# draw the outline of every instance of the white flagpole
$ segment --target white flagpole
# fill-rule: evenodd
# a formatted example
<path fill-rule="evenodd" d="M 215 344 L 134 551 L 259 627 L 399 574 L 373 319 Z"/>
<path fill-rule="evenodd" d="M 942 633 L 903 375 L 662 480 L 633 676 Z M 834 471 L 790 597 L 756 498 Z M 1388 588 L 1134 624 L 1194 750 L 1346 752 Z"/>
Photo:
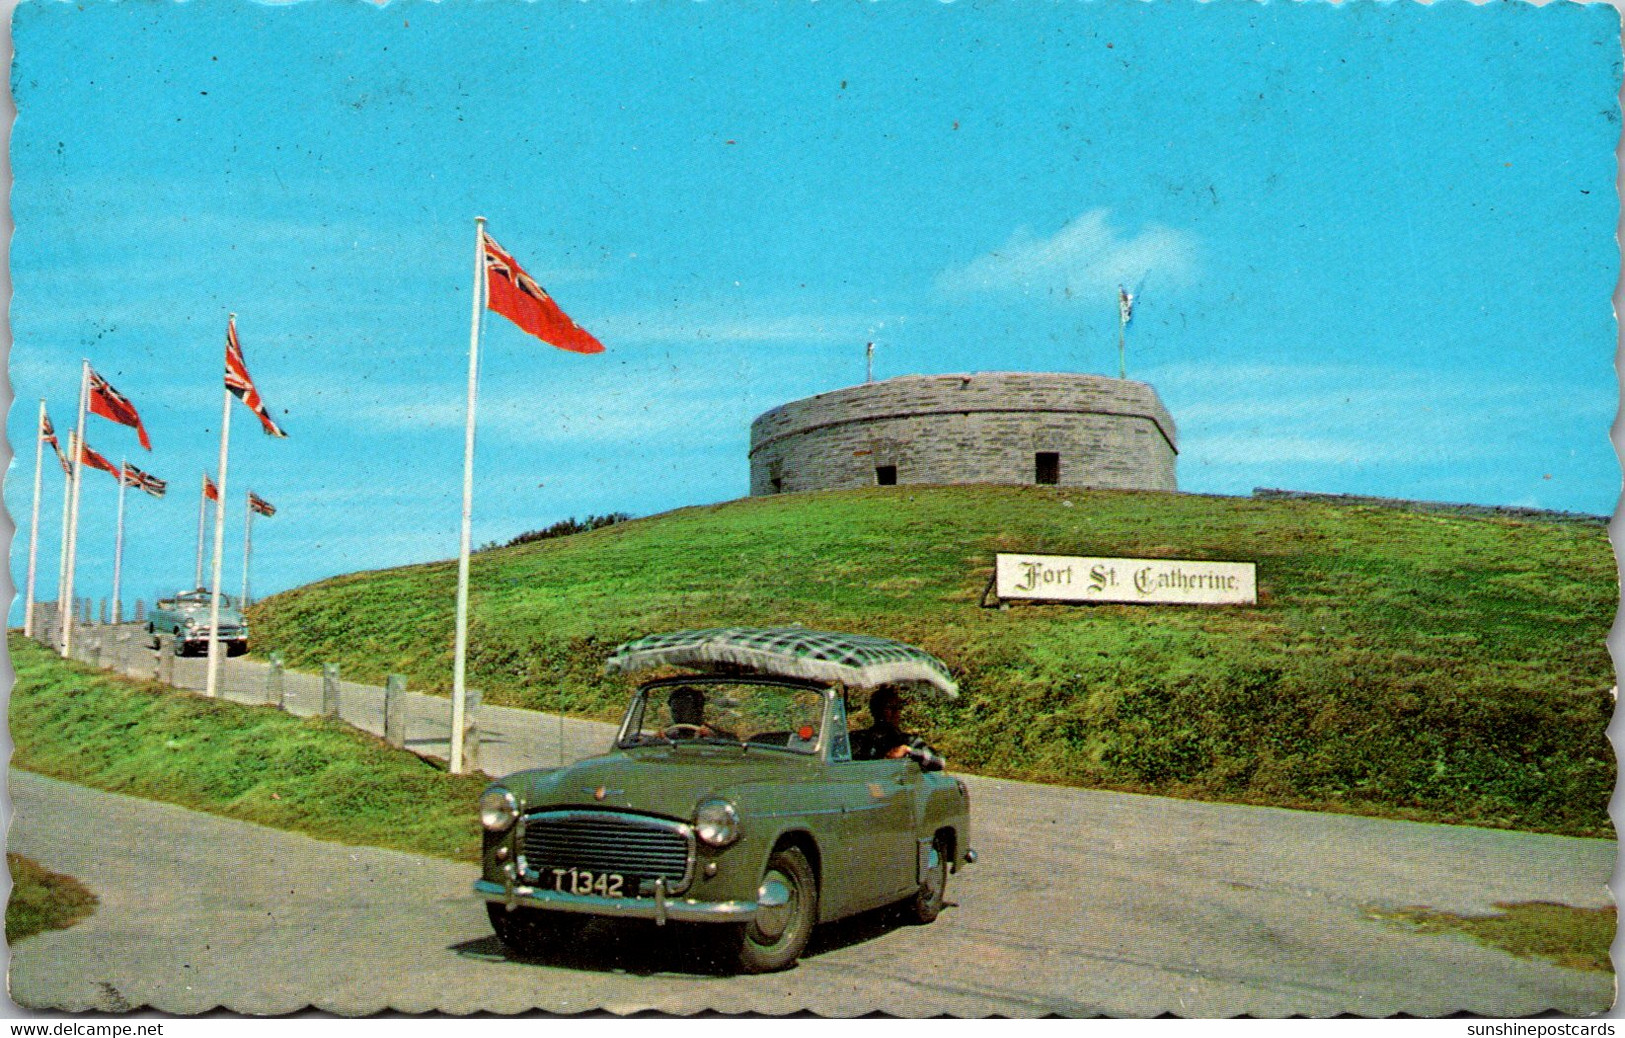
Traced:
<path fill-rule="evenodd" d="M 1128 293 L 1121 285 L 1119 291 L 1119 305 L 1120 327 L 1119 345 L 1120 379 L 1126 380 L 1126 327 L 1131 319 L 1134 296 Z"/>
<path fill-rule="evenodd" d="M 119 480 L 119 486 L 112 594 L 112 621 L 116 624 L 121 622 L 121 566 L 127 480 L 127 458 L 121 458 Z"/>
<path fill-rule="evenodd" d="M 215 514 L 213 546 L 207 675 L 205 694 L 209 698 L 217 697 L 219 643 L 218 635 L 220 604 L 221 563 L 224 532 L 224 502 L 226 498 L 228 456 L 232 395 L 229 388 L 223 388 L 223 408 L 218 470 L 219 476 Z"/>
<path fill-rule="evenodd" d="M 75 605 L 74 596 L 77 555 L 77 533 L 82 484 L 84 439 L 87 409 L 90 367 L 87 359 L 82 364 L 81 389 L 76 427 L 75 449 L 72 461 L 73 475 L 73 487 L 68 539 L 66 582 L 64 597 L 69 610 Z M 62 654 L 64 658 L 70 657 L 72 650 L 72 637 L 74 626 L 70 613 L 64 631 Z"/>
<path fill-rule="evenodd" d="M 60 652 L 66 616 L 66 601 L 65 597 L 67 566 L 67 549 L 71 510 L 72 483 L 71 470 L 64 476 L 62 510 L 60 532 L 58 591 L 58 629 L 56 635 L 56 646 Z M 74 430 L 70 429 L 64 435 L 67 440 L 70 454 L 76 450 Z"/>
<path fill-rule="evenodd" d="M 206 471 L 203 475 L 203 481 L 200 485 L 200 496 L 197 531 L 197 546 L 195 572 L 193 588 L 202 588 L 202 582 L 205 521 L 207 502 L 207 490 L 208 476 Z"/>
<path fill-rule="evenodd" d="M 251 543 L 251 532 L 254 510 L 252 506 L 252 491 L 245 491 L 245 531 L 243 557 L 242 595 L 240 599 L 239 608 L 246 609 L 249 602 L 249 586 Z"/>
<path fill-rule="evenodd" d="M 452 709 L 449 756 L 449 769 L 452 774 L 463 774 L 463 733 L 466 722 L 466 663 L 473 479 L 480 329 L 485 290 L 484 217 L 479 215 L 476 219 L 476 243 L 466 412 L 464 474 L 456 612 Z"/>
<path fill-rule="evenodd" d="M 38 534 L 40 506 L 42 487 L 42 466 L 44 442 L 44 425 L 46 418 L 46 400 L 41 398 L 36 433 L 36 460 L 30 530 L 29 557 L 26 586 L 24 636 L 32 637 L 34 630 Z"/>

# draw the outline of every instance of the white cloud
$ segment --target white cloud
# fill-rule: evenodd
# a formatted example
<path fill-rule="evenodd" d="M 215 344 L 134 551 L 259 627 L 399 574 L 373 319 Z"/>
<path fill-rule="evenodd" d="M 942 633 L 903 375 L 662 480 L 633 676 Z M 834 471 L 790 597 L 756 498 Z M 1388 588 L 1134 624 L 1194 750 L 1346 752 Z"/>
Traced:
<path fill-rule="evenodd" d="M 1197 243 L 1191 234 L 1158 225 L 1147 225 L 1132 237 L 1119 232 L 1110 222 L 1110 211 L 1098 208 L 1078 216 L 1049 238 L 1037 238 L 1026 228 L 1018 229 L 1004 246 L 939 275 L 937 287 L 950 292 L 1019 292 L 1026 295 L 1046 295 L 1058 300 L 1100 299 L 1122 285 L 1131 287 L 1151 279 L 1163 286 L 1188 282 L 1196 273 Z"/>

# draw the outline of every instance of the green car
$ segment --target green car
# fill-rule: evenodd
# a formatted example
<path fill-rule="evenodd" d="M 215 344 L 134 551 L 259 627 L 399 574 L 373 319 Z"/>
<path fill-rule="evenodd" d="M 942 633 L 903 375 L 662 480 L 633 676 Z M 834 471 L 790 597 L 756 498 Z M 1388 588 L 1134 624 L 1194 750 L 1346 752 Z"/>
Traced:
<path fill-rule="evenodd" d="M 941 912 L 948 876 L 971 861 L 968 790 L 922 745 L 895 749 L 896 759 L 855 760 L 848 729 L 849 693 L 887 686 L 953 696 L 957 690 L 945 665 L 920 649 L 887 639 L 789 628 L 718 628 L 650 636 L 621 646 L 607 662 L 610 672 L 631 673 L 658 667 L 661 675 L 634 692 L 611 751 L 568 767 L 518 772 L 493 783 L 480 798 L 484 872 L 473 889 L 486 903 L 495 932 L 508 947 L 527 955 L 569 945 L 574 931 L 593 916 L 709 924 L 746 973 L 783 969 L 797 961 L 815 925 L 897 902 L 914 921 L 929 923 Z M 701 672 L 670 676 L 678 668 Z"/>

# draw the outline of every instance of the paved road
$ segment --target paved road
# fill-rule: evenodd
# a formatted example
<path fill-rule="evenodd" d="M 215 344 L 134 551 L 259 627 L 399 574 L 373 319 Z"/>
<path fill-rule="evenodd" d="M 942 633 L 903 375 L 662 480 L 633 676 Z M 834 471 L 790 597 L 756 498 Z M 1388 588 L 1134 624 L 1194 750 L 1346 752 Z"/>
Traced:
<path fill-rule="evenodd" d="M 1488 911 L 1496 900 L 1546 900 L 1606 906 L 1614 843 L 1203 803 L 972 779 L 981 862 L 950 883 L 951 907 L 929 928 L 896 927 L 876 914 L 824 928 L 795 970 L 765 977 L 718 976 L 682 930 L 595 923 L 581 943 L 545 960 L 515 960 L 490 935 L 482 907 L 469 896 L 471 866 L 376 849 L 348 847 L 12 772 L 10 789 L 17 812 L 9 847 L 86 882 L 103 900 L 89 921 L 23 941 L 12 951 L 11 994 L 22 1005 L 72 1011 L 143 1006 L 189 1014 L 222 1005 L 246 1013 L 280 1013 L 311 1005 L 341 1013 L 550 1009 L 786 1012 L 806 1008 L 825 1014 L 1128 1015 L 1440 1014 L 1462 1009 L 1493 1016 L 1601 1012 L 1612 1002 L 1613 977 L 1519 960 L 1460 938 L 1417 936 L 1367 917 L 1368 908 L 1421 904 L 1457 911 Z"/>
<path fill-rule="evenodd" d="M 553 765 L 601 753 L 613 737 L 613 726 L 498 706 L 479 707 L 481 769 L 495 776 L 544 763 Z M 96 663 L 132 676 L 152 680 L 161 662 L 163 674 L 177 687 L 197 691 L 206 685 L 206 657 L 196 656 L 178 658 L 160 657 L 148 648 L 151 640 L 141 625 L 131 624 L 90 627 L 76 637 L 76 656 L 96 646 Z M 450 724 L 449 699 L 409 692 L 406 698 L 406 746 L 414 752 L 444 760 L 448 755 Z M 225 658 L 219 684 L 220 697 L 244 704 L 264 704 L 267 699 L 268 663 L 248 658 Z M 381 736 L 384 730 L 384 689 L 348 681 L 339 681 L 340 718 L 358 728 Z M 321 675 L 289 670 L 282 675 L 284 710 L 300 716 L 312 716 L 321 710 Z"/>

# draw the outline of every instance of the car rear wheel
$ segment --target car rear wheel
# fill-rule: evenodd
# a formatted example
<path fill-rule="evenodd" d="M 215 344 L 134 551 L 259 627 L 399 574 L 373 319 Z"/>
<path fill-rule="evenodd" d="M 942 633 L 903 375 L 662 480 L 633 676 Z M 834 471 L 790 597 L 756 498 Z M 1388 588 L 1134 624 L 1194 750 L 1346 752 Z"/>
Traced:
<path fill-rule="evenodd" d="M 817 919 L 818 892 L 816 878 L 804 852 L 793 846 L 777 850 L 769 859 L 758 890 L 758 912 L 756 918 L 739 929 L 739 965 L 744 973 L 761 973 L 784 969 L 793 964 L 805 948 Z"/>
<path fill-rule="evenodd" d="M 944 903 L 946 886 L 949 873 L 947 848 L 943 839 L 939 837 L 933 843 L 929 851 L 930 857 L 919 890 L 906 904 L 906 914 L 909 921 L 923 925 L 933 922 L 940 914 Z"/>
<path fill-rule="evenodd" d="M 511 950 L 522 955 L 536 955 L 560 948 L 582 928 L 583 922 L 570 914 L 525 907 L 517 907 L 510 911 L 504 904 L 488 902 L 486 907 L 492 927 L 500 941 Z"/>

